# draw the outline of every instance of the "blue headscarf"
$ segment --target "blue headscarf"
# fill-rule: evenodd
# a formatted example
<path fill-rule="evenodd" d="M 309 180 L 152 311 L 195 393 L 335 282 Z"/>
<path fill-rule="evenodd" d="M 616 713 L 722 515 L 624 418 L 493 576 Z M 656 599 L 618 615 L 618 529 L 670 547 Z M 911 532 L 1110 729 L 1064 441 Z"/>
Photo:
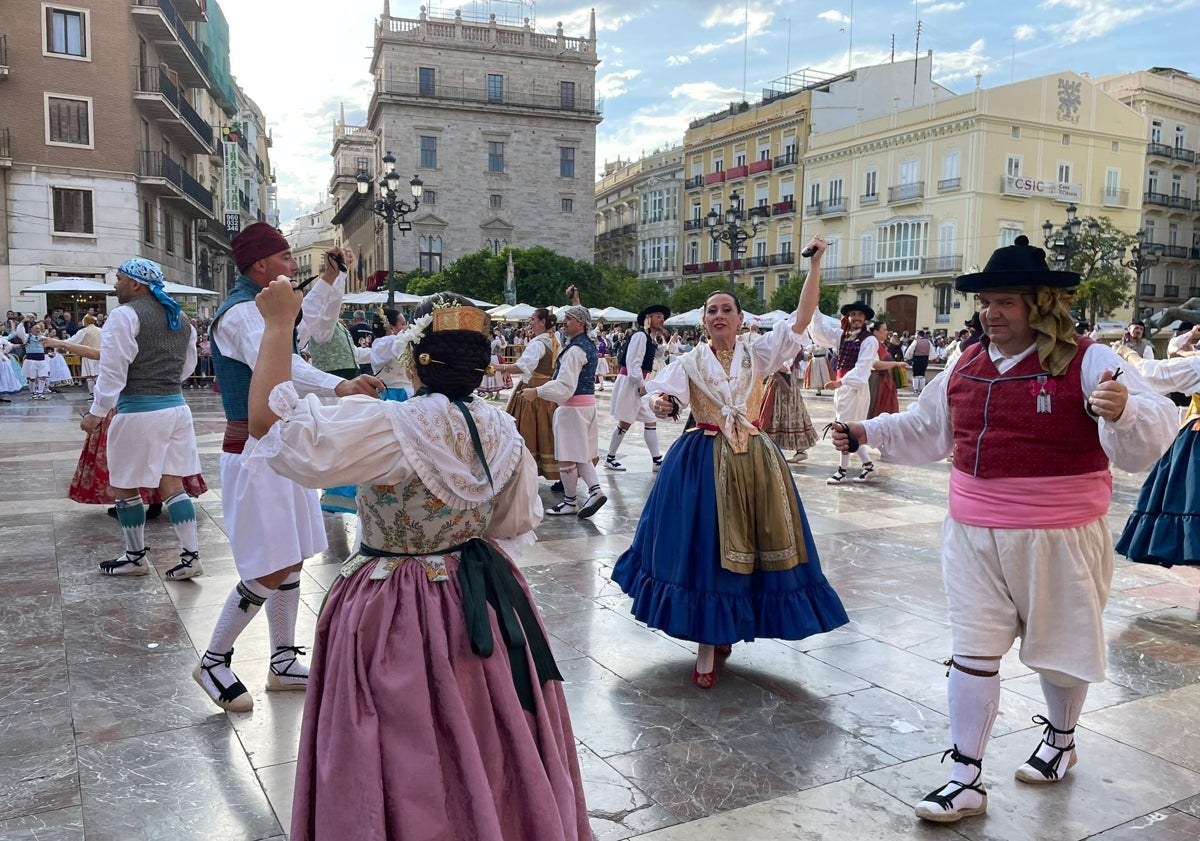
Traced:
<path fill-rule="evenodd" d="M 181 325 L 180 313 L 181 309 L 180 305 L 166 293 L 163 287 L 164 283 L 164 277 L 161 267 L 156 263 L 144 258 L 133 258 L 126 261 L 118 267 L 117 271 L 135 281 L 148 287 L 155 298 L 166 308 L 169 325 L 172 330 L 178 330 Z"/>

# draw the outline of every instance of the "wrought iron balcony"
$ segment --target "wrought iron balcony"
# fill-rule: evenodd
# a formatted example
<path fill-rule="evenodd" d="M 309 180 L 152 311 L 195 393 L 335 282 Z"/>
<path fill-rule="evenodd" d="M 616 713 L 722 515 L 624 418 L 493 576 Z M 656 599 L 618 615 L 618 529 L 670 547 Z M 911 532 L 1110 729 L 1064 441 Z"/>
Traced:
<path fill-rule="evenodd" d="M 1152 142 L 1147 145 L 1147 156 L 1167 158 L 1173 158 L 1173 149 L 1170 145 L 1158 142 Z"/>
<path fill-rule="evenodd" d="M 771 208 L 772 214 L 776 216 L 795 212 L 795 203 L 793 198 L 788 198 L 778 202 L 774 203 Z"/>
<path fill-rule="evenodd" d="M 191 152 L 205 154 L 212 151 L 213 137 L 212 127 L 197 113 L 163 69 L 156 66 L 135 66 L 135 98 L 159 123 L 163 131 Z"/>
<path fill-rule="evenodd" d="M 1168 197 L 1168 206 L 1173 209 L 1191 210 L 1192 205 L 1192 201 L 1187 197 L 1179 195 L 1172 195 Z"/>
<path fill-rule="evenodd" d="M 1175 160 L 1179 160 L 1192 163 L 1196 161 L 1196 153 L 1192 150 L 1177 146 L 1172 149 L 1172 156 Z"/>
<path fill-rule="evenodd" d="M 1186 246 L 1176 245 L 1164 245 L 1162 248 L 1162 256 L 1172 259 L 1187 259 L 1189 256 L 1189 250 Z"/>
<path fill-rule="evenodd" d="M 685 220 L 683 227 L 684 231 L 700 230 L 704 228 L 705 222 L 704 218 L 696 218 Z"/>
<path fill-rule="evenodd" d="M 196 209 L 212 218 L 214 202 L 212 193 L 206 189 L 177 162 L 162 152 L 139 150 L 137 154 L 139 183 L 167 198 L 184 199 Z"/>
<path fill-rule="evenodd" d="M 957 190 L 961 188 L 961 178 L 955 177 L 956 178 L 943 179 L 938 181 L 938 191 L 946 191 Z"/>
<path fill-rule="evenodd" d="M 136 24 L 149 34 L 157 47 L 160 54 L 180 76 L 188 87 L 207 87 L 211 86 L 208 62 L 201 49 L 186 28 L 184 19 L 179 13 L 172 0 L 131 0 L 131 9 Z"/>
<path fill-rule="evenodd" d="M 798 162 L 798 155 L 795 149 L 790 149 L 783 154 L 774 158 L 772 163 L 775 169 L 786 166 L 795 166 Z"/>
<path fill-rule="evenodd" d="M 7 34 L 0 34 L 0 82 L 8 79 L 9 73 L 7 39 Z"/>
<path fill-rule="evenodd" d="M 925 183 L 922 181 L 888 188 L 888 204 L 895 204 L 909 202 L 923 199 L 925 194 Z"/>
<path fill-rule="evenodd" d="M 685 182 L 685 189 L 691 190 L 700 188 L 704 186 L 704 175 L 697 175 L 687 179 Z"/>
<path fill-rule="evenodd" d="M 376 95 L 382 95 L 418 99 L 453 104 L 485 105 L 498 108 L 510 107 L 549 111 L 566 112 L 589 116 L 599 116 L 601 110 L 593 99 L 577 95 L 568 97 L 557 94 L 537 94 L 506 90 L 499 94 L 494 90 L 437 84 L 433 85 L 387 79 L 377 82 Z"/>
<path fill-rule="evenodd" d="M 880 197 L 878 193 L 874 193 L 870 194 L 861 195 L 859 202 L 860 206 L 865 206 L 874 205 L 879 203 Z"/>
<path fill-rule="evenodd" d="M 1105 206 L 1120 207 L 1124 207 L 1128 206 L 1129 194 L 1129 189 L 1105 189 L 1103 195 L 1102 201 Z"/>
<path fill-rule="evenodd" d="M 1169 206 L 1169 201 L 1170 197 L 1166 194 L 1146 191 L 1143 197 L 1143 204 L 1147 204 L 1161 206 L 1165 207 Z"/>

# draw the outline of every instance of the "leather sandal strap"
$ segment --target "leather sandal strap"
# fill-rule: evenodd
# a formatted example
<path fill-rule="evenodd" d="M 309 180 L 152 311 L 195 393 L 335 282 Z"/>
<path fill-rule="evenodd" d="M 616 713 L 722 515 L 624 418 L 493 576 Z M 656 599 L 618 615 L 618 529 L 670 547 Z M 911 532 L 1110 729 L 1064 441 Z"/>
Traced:
<path fill-rule="evenodd" d="M 1033 723 L 1040 725 L 1044 725 L 1046 729 L 1046 735 L 1053 733 L 1057 735 L 1072 735 L 1075 731 L 1075 726 L 1068 730 L 1058 729 L 1051 724 L 1048 719 L 1041 715 L 1036 715 L 1031 718 Z"/>
<path fill-rule="evenodd" d="M 964 783 L 957 781 L 950 782 L 924 796 L 923 801 L 931 802 L 936 804 L 946 811 L 952 810 L 954 798 L 966 790 L 970 790 L 982 795 L 986 795 L 986 791 L 981 785 Z M 947 794 L 939 793 L 948 786 L 956 786 L 955 790 Z"/>

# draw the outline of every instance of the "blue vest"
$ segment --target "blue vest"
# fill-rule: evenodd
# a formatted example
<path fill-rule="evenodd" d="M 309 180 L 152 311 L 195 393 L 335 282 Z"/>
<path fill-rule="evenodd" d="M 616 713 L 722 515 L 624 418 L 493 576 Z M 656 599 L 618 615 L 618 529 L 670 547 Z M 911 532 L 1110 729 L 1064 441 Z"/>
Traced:
<path fill-rule="evenodd" d="M 647 334 L 641 331 L 646 337 L 646 346 L 641 364 L 641 369 L 644 374 L 648 374 L 652 371 L 657 349 L 655 341 Z M 629 367 L 627 356 L 629 342 L 628 341 L 623 344 L 618 357 L 618 363 L 620 367 Z M 633 336 L 631 334 L 630 342 Z"/>
<path fill-rule="evenodd" d="M 249 366 L 235 359 L 224 356 L 220 349 L 216 336 L 216 327 L 222 316 L 235 305 L 252 301 L 263 288 L 244 275 L 240 275 L 234 286 L 213 317 L 209 330 L 211 355 L 215 373 L 219 385 L 223 408 L 227 420 L 234 421 L 248 420 L 248 393 L 253 371 Z M 293 332 L 293 353 L 298 353 L 295 332 Z"/>
<path fill-rule="evenodd" d="M 598 352 L 594 343 L 584 332 L 569 341 L 559 354 L 554 366 L 554 378 L 558 377 L 561 362 L 567 351 L 572 347 L 578 346 L 585 352 L 587 359 L 580 373 L 574 396 L 583 395 L 593 395 L 595 391 L 595 379 L 598 360 Z"/>

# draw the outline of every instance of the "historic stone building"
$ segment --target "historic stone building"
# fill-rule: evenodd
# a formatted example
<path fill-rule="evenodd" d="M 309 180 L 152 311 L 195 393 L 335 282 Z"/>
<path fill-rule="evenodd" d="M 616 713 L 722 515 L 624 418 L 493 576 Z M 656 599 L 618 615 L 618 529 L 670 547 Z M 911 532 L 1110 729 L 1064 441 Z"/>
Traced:
<path fill-rule="evenodd" d="M 422 10 L 417 19 L 392 17 L 387 2 L 377 23 L 371 69 L 375 84 L 365 128 L 377 141 L 369 161 L 370 193 L 345 196 L 334 183 L 330 188 L 339 204 L 335 223 L 343 227 L 343 239 L 357 248 L 363 228 L 362 206 L 376 200 L 383 153 L 394 154 L 404 196 L 413 173 L 423 181 L 424 192 L 419 209 L 409 217 L 413 231 L 394 238 L 396 272 L 421 268 L 436 271 L 463 255 L 485 248 L 498 253 L 506 244 L 525 248 L 539 245 L 574 258 L 592 260 L 595 131 L 601 117 L 595 97 L 596 38 L 594 16 L 587 36 L 567 35 L 559 25 L 553 34 L 539 33 L 529 20 L 498 19 L 494 13 L 481 20 L 459 10 L 453 17 L 436 17 Z M 371 263 L 385 270 L 387 231 L 376 218 Z"/>
<path fill-rule="evenodd" d="M 596 184 L 595 208 L 596 234 L 595 258 L 597 263 L 623 266 L 643 278 L 656 281 L 669 290 L 677 286 L 682 276 L 679 256 L 679 230 L 683 175 L 683 146 L 674 146 L 665 150 L 659 150 L 635 162 L 619 160 L 606 166 L 604 175 Z"/>

